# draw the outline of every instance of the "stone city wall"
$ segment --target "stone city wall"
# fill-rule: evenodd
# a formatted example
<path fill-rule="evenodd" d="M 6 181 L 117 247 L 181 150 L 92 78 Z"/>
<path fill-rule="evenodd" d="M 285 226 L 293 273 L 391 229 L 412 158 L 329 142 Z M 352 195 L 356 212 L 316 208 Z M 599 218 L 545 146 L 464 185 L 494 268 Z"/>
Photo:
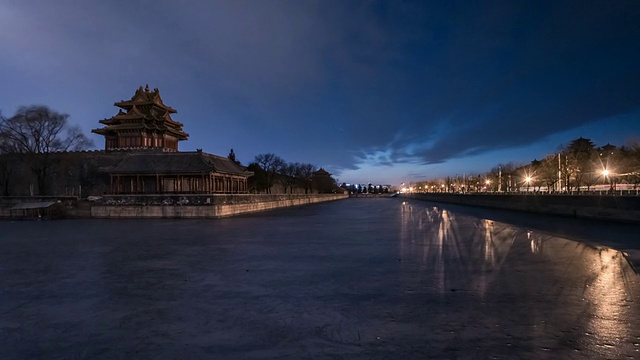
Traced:
<path fill-rule="evenodd" d="M 128 199 L 124 197 L 107 197 L 103 200 L 103 204 L 98 204 L 91 206 L 90 217 L 95 218 L 217 218 L 257 212 L 287 207 L 348 198 L 347 194 L 271 195 L 261 195 L 239 194 L 237 195 L 216 195 L 178 196 L 136 197 L 136 199 Z"/>
<path fill-rule="evenodd" d="M 547 195 L 535 194 L 520 195 L 498 194 L 459 194 L 433 193 L 431 194 L 400 194 L 401 197 L 437 202 L 522 211 L 527 212 L 597 219 L 640 223 L 640 196 L 585 195 Z"/>

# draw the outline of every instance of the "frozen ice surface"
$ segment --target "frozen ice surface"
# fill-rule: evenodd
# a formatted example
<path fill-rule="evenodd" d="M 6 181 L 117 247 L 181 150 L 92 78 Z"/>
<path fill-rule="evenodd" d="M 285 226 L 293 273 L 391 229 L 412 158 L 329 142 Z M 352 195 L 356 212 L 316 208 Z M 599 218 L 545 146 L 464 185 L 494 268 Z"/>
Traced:
<path fill-rule="evenodd" d="M 587 358 L 640 358 L 640 279 L 620 251 L 596 245 L 601 242 L 629 252 L 640 248 L 638 226 L 502 212 L 399 199 L 351 199 L 234 218 L 214 220 L 82 220 L 27 222 L 0 222 L 0 358 L 5 359 L 43 358 L 102 359 L 266 359 Z"/>

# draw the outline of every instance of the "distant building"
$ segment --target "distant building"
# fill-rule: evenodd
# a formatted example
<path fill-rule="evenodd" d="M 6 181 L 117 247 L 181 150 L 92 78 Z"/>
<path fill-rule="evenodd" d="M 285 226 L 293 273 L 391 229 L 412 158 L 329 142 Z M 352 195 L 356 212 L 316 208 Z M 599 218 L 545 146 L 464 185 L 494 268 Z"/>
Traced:
<path fill-rule="evenodd" d="M 139 87 L 131 99 L 114 103 L 120 110 L 115 116 L 98 121 L 105 127 L 92 130 L 92 132 L 105 137 L 105 150 L 157 149 L 170 152 L 178 152 L 178 142 L 187 139 L 189 135 L 182 130 L 183 124 L 172 119 L 171 114 L 176 114 L 176 110 L 164 104 L 157 88 L 150 92 L 148 85 L 144 88 Z"/>
<path fill-rule="evenodd" d="M 350 184 L 344 183 L 340 186 L 351 194 L 385 194 L 390 193 L 391 185 L 386 184 L 384 185 L 380 184 L 374 185 L 370 183 L 368 184 Z"/>
<path fill-rule="evenodd" d="M 312 174 L 312 184 L 313 188 L 317 190 L 320 193 L 333 193 L 340 188 L 336 187 L 335 181 L 331 175 L 333 175 L 322 168 L 319 169 Z"/>

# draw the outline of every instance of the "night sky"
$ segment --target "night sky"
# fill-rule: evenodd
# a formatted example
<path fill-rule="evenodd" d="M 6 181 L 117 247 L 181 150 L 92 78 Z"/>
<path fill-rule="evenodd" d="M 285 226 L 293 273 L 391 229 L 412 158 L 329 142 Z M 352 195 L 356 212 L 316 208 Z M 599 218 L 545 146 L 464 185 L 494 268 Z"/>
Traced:
<path fill-rule="evenodd" d="M 80 125 L 100 149 L 105 146 L 101 137 L 90 132 L 100 120 L 117 114 L 113 102 L 130 98 L 140 85 L 159 89 L 164 102 L 179 111 L 173 118 L 183 123 L 190 140 L 180 143 L 180 150 L 202 150 L 225 156 L 231 147 L 246 166 L 258 153 L 273 152 L 288 161 L 310 162 L 331 171 L 340 182 L 397 184 L 443 176 L 486 171 L 499 163 L 540 159 L 580 136 L 592 139 L 599 146 L 608 142 L 619 145 L 640 134 L 640 1 L 450 1 L 434 2 L 306 0 L 278 1 L 206 1 L 0 0 L 0 110 L 10 117 L 20 105 L 42 104 L 70 115 L 70 122 Z"/>

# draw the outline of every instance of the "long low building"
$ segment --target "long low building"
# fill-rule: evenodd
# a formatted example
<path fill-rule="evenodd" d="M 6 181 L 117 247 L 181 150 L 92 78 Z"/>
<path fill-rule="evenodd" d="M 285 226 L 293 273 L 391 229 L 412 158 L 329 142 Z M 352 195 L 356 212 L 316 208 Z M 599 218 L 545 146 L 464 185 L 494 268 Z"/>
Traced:
<path fill-rule="evenodd" d="M 248 191 L 247 178 L 254 174 L 227 158 L 205 153 L 199 150 L 195 152 L 153 153 L 131 153 L 118 164 L 106 170 L 110 176 L 112 194 L 158 194 L 162 193 L 201 194 L 224 193 L 244 193 Z"/>

